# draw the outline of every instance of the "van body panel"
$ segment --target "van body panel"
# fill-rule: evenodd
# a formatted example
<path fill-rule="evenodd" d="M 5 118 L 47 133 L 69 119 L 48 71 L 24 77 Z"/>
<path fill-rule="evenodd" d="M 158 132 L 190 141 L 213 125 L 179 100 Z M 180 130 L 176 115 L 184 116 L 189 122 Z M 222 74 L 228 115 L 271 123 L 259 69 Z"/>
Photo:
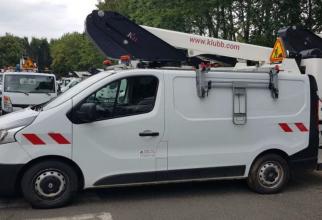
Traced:
<path fill-rule="evenodd" d="M 319 104 L 319 114 L 320 118 L 319 125 L 320 137 L 320 141 L 319 146 L 321 146 L 322 148 L 322 87 L 321 89 L 322 83 L 322 78 L 321 74 L 322 66 L 322 59 L 320 58 L 309 58 L 305 59 L 302 59 L 301 61 L 301 65 L 305 67 L 305 73 L 314 76 L 316 80 L 319 87 L 318 94 L 320 99 Z"/>
<path fill-rule="evenodd" d="M 72 159 L 72 124 L 69 120 L 66 115 L 68 111 L 72 108 L 72 99 L 63 104 L 51 109 L 44 111 L 40 111 L 39 114 L 32 124 L 31 124 L 17 133 L 15 137 L 20 145 L 25 149 L 31 157 L 33 159 L 44 156 L 52 155 L 61 156 Z M 39 140 L 37 141 L 37 136 Z"/>
<path fill-rule="evenodd" d="M 152 70 L 145 71 L 143 70 L 136 71 L 129 71 L 112 76 L 103 80 L 96 85 L 94 90 L 92 88 L 80 95 L 73 98 L 73 105 L 74 107 L 86 97 L 98 89 L 116 80 L 134 76 L 152 76 L 157 77 L 159 83 L 155 102 L 153 110 L 148 113 L 110 119 L 81 124 L 73 124 L 73 160 L 79 165 L 85 177 L 85 187 L 93 186 L 97 181 L 106 177 L 122 174 L 149 172 L 155 172 L 156 168 L 166 170 L 166 157 L 164 157 L 164 143 L 161 143 L 164 130 L 164 91 L 163 72 Z M 158 136 L 152 137 L 142 137 L 138 134 L 145 131 L 159 132 Z M 162 156 L 157 161 L 157 155 Z M 152 173 L 151 179 L 154 174 Z"/>
<path fill-rule="evenodd" d="M 9 164 L 13 165 L 18 164 L 27 164 L 32 158 L 28 153 L 28 152 L 24 150 L 22 146 L 17 142 L 12 142 L 14 143 L 9 143 L 1 145 L 0 150 L 0 159 L 1 163 L 0 164 Z"/>
<path fill-rule="evenodd" d="M 307 76 L 289 77 L 283 73 L 279 75 L 280 98 L 273 100 L 268 89 L 247 89 L 247 123 L 243 125 L 234 125 L 232 119 L 232 88 L 214 88 L 209 91 L 208 97 L 201 99 L 196 95 L 195 80 L 195 74 L 191 72 L 178 74 L 166 74 L 165 78 L 166 82 L 166 132 L 169 143 L 168 149 L 168 170 L 207 167 L 214 167 L 244 165 L 248 166 L 244 175 L 248 176 L 248 171 L 252 162 L 257 155 L 269 149 L 279 149 L 291 155 L 309 145 L 309 132 L 300 132 L 294 123 L 301 122 L 308 128 L 310 124 L 309 111 L 310 113 L 309 87 Z M 248 79 L 260 81 L 264 80 L 263 73 L 252 73 L 249 78 L 248 74 L 224 73 L 216 72 L 208 75 L 207 80 L 238 81 Z M 287 123 L 295 131 L 286 133 L 280 128 L 279 123 Z"/>

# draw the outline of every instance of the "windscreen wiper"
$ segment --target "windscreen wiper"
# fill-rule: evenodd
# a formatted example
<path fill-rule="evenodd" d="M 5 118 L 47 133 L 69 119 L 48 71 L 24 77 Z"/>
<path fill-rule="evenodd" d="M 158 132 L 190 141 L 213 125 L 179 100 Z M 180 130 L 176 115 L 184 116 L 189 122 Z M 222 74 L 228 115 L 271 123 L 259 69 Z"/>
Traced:
<path fill-rule="evenodd" d="M 29 96 L 29 93 L 24 91 L 7 91 L 5 92 L 18 93 L 22 93 L 28 96 Z"/>

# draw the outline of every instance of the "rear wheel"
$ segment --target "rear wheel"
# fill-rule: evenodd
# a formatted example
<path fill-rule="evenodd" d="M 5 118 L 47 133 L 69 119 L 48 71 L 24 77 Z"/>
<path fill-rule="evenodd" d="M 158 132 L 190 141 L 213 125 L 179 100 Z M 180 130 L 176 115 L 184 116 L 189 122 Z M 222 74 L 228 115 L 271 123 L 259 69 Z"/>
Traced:
<path fill-rule="evenodd" d="M 26 200 L 35 208 L 54 208 L 63 206 L 70 202 L 73 196 L 77 190 L 77 176 L 73 168 L 66 164 L 60 161 L 51 160 L 38 163 L 29 168 L 24 174 L 22 178 L 21 185 L 22 192 Z"/>
<path fill-rule="evenodd" d="M 251 168 L 247 181 L 250 188 L 259 193 L 268 194 L 280 192 L 285 186 L 288 182 L 290 177 L 290 173 L 288 164 L 286 160 L 282 157 L 276 154 L 268 154 L 261 157 L 255 161 Z"/>

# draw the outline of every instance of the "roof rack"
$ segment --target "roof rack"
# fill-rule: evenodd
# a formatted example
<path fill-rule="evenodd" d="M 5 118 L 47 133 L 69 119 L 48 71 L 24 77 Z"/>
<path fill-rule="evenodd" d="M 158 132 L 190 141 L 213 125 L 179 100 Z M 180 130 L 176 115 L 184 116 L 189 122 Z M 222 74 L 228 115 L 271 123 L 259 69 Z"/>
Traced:
<path fill-rule="evenodd" d="M 208 96 L 210 90 L 214 88 L 222 87 L 241 88 L 266 88 L 270 90 L 272 98 L 274 99 L 278 99 L 279 95 L 278 81 L 278 77 L 279 69 L 277 68 L 272 68 L 267 72 L 263 72 L 268 74 L 269 76 L 269 81 L 265 82 L 261 82 L 249 80 L 245 81 L 238 81 L 234 80 L 234 81 L 212 80 L 208 80 L 206 79 L 206 75 L 210 70 L 210 69 L 206 67 L 202 67 L 196 70 L 196 81 L 197 93 L 200 98 L 204 98 Z"/>

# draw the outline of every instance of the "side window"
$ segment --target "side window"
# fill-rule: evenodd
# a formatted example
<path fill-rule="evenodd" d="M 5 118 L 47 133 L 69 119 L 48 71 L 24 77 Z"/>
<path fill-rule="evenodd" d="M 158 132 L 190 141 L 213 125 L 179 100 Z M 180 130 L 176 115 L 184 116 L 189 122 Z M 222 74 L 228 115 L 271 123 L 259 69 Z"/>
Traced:
<path fill-rule="evenodd" d="M 130 77 L 115 81 L 101 88 L 86 98 L 75 110 L 76 115 L 86 115 L 86 111 L 91 111 L 90 115 L 91 119 L 89 120 L 84 120 L 80 119 L 80 121 L 87 122 L 134 115 L 147 113 L 153 110 L 157 93 L 158 85 L 158 79 L 153 76 L 136 76 L 134 77 Z M 94 107 L 95 116 L 93 116 L 93 109 Z"/>
<path fill-rule="evenodd" d="M 120 89 L 118 97 L 117 102 L 114 109 L 114 117 L 119 117 L 140 114 L 147 113 L 153 110 L 157 93 L 158 81 L 157 77 L 151 76 L 139 76 L 137 77 L 130 77 L 121 81 L 120 85 Z"/>

